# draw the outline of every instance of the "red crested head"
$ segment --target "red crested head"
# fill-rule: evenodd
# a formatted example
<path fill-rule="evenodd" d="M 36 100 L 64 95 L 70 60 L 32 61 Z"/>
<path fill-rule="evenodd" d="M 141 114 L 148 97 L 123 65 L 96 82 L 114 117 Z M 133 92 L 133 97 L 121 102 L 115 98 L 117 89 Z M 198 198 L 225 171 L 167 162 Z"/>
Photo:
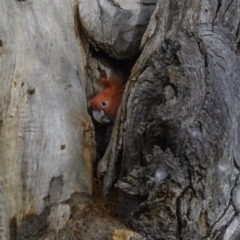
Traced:
<path fill-rule="evenodd" d="M 92 107 L 95 111 L 101 111 L 103 110 L 106 116 L 109 117 L 116 117 L 117 111 L 120 105 L 122 97 L 124 90 L 123 86 L 121 82 L 110 78 L 101 78 L 101 83 L 106 86 L 105 87 L 102 92 L 101 92 L 94 97 L 91 103 Z"/>

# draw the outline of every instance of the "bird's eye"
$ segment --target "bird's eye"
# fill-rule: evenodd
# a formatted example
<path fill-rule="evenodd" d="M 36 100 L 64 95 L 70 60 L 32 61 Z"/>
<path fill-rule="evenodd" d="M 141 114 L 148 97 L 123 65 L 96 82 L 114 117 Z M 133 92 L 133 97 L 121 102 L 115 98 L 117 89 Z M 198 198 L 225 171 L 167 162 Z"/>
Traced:
<path fill-rule="evenodd" d="M 102 101 L 101 103 L 102 107 L 104 107 L 108 104 L 107 103 L 106 101 Z"/>

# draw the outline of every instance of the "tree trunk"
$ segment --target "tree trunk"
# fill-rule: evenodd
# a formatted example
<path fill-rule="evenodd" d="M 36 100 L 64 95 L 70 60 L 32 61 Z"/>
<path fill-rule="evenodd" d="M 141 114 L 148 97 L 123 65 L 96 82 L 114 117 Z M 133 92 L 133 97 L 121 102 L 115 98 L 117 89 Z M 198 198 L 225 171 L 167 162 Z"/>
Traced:
<path fill-rule="evenodd" d="M 124 2 L 72 0 L 60 2 L 56 1 L 40 1 L 22 0 L 10 1 L 0 0 L 0 59 L 1 63 L 0 114 L 0 159 L 1 163 L 0 176 L 0 239 L 110 239 L 110 234 L 117 226 L 123 228 L 123 224 L 108 216 L 104 215 L 92 201 L 92 164 L 96 154 L 96 143 L 94 137 L 94 128 L 88 112 L 91 99 L 101 88 L 97 83 L 103 73 L 126 79 L 130 68 L 126 63 L 113 59 L 131 58 L 139 54 L 139 44 L 155 6 L 155 2 L 146 5 L 133 2 L 129 6 Z M 105 20 L 109 24 L 104 28 Z M 128 18 L 128 24 L 124 23 Z M 96 134 L 97 140 L 100 134 Z"/>
<path fill-rule="evenodd" d="M 135 229 L 153 239 L 236 239 L 240 232 L 239 204 L 240 134 L 238 127 L 240 116 L 239 110 L 240 100 L 239 90 L 240 82 L 240 60 L 239 56 L 240 30 L 240 1 L 159 1 L 142 41 L 142 52 L 132 71 L 130 79 L 126 87 L 121 110 L 114 130 L 120 129 L 113 134 L 111 143 L 99 166 L 99 171 L 105 172 L 105 194 L 109 191 L 114 179 L 119 143 L 123 142 L 122 176 L 117 185 L 121 189 L 120 204 L 121 213 L 127 217 L 128 221 Z"/>
<path fill-rule="evenodd" d="M 121 214 L 125 216 L 129 225 L 148 239 L 238 239 L 240 232 L 239 174 L 240 168 L 240 132 L 238 128 L 240 97 L 239 93 L 240 77 L 240 0 L 187 1 L 145 0 L 138 1 L 104 0 L 38 1 L 26 0 L 10 1 L 0 0 L 0 59 L 1 63 L 0 114 L 0 239 L 97 239 L 110 239 L 110 232 L 121 225 L 112 218 L 106 218 L 92 202 L 92 162 L 95 158 L 96 144 L 94 138 L 94 128 L 88 113 L 91 99 L 101 88 L 97 83 L 101 75 L 113 76 L 127 83 L 122 101 L 108 147 L 98 166 L 98 175 L 104 175 L 104 196 L 109 193 L 120 174 L 116 185 L 120 190 L 119 205 Z M 95 124 L 95 134 L 97 142 L 97 159 L 101 158 L 103 150 L 101 144 L 106 129 Z"/>
<path fill-rule="evenodd" d="M 1 226 L 0 231 L 1 239 L 11 239 L 15 239 L 16 228 L 21 226 L 22 221 L 38 215 L 43 224 L 37 228 L 44 228 L 48 218 L 48 224 L 55 230 L 59 230 L 66 222 L 70 214 L 70 207 L 63 202 L 75 192 L 92 194 L 92 183 L 91 168 L 94 152 L 93 128 L 87 110 L 85 88 L 86 82 L 85 71 L 86 55 L 79 39 L 78 26 L 74 19 L 77 4 L 68 0 L 63 3 L 56 1 L 9 1 L 1 0 L 0 34 L 1 42 L 0 52 L 1 66 L 1 86 L 0 90 L 1 106 L 0 111 L 1 115 L 0 136 L 1 167 L 0 171 L 1 181 Z M 30 232 L 26 233 L 27 225 L 21 231 L 21 239 L 27 239 L 31 236 Z M 28 227 L 34 232 L 34 225 Z M 36 235 L 36 240 L 40 236 Z"/>

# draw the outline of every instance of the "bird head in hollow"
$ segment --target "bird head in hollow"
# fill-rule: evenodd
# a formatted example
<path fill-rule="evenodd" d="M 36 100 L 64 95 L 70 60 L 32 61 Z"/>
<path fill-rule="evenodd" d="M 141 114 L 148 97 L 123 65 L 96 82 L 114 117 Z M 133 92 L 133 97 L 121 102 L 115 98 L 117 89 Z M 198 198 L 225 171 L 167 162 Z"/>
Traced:
<path fill-rule="evenodd" d="M 95 120 L 101 123 L 110 123 L 112 118 L 113 119 L 116 117 L 118 108 L 119 108 L 123 94 L 124 90 L 122 83 L 122 82 L 116 80 L 111 78 L 107 78 L 105 77 L 101 79 L 101 83 L 106 87 L 92 99 L 91 105 L 93 109 L 93 116 Z"/>

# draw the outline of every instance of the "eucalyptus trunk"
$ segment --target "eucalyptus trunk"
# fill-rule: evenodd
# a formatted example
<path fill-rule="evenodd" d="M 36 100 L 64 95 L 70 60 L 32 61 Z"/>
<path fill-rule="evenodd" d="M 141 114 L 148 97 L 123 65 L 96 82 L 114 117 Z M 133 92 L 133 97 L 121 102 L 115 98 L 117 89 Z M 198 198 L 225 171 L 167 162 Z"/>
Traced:
<path fill-rule="evenodd" d="M 99 165 L 99 172 L 105 172 L 105 184 L 104 193 L 107 194 L 115 180 L 116 165 L 118 153 L 121 145 L 123 150 L 121 176 L 116 186 L 120 187 L 120 212 L 127 217 L 129 224 L 136 230 L 152 239 L 237 239 L 240 232 L 239 204 L 240 134 L 239 128 L 240 114 L 240 97 L 239 93 L 240 79 L 240 14 L 240 2 L 227 0 L 219 1 L 166 1 L 159 1 L 141 42 L 142 52 L 132 70 L 126 89 L 110 146 Z"/>
<path fill-rule="evenodd" d="M 238 126 L 240 119 L 240 13 L 240 0 L 183 0 L 179 1 L 169 0 L 114 1 L 104 0 L 33 1 L 29 0 L 10 1 L 0 0 L 0 60 L 1 64 L 0 91 L 0 239 L 111 239 L 111 233 L 116 228 L 124 226 L 111 218 L 105 217 L 92 200 L 93 176 L 103 176 L 103 195 L 111 194 L 113 185 L 119 188 L 119 214 L 125 216 L 128 225 L 148 239 L 238 239 L 240 232 L 240 185 L 239 181 L 240 161 L 240 132 Z M 91 99 L 103 88 L 98 83 L 103 74 L 127 83 L 107 150 L 105 144 L 106 126 L 102 126 L 91 120 Z M 98 164 L 97 174 L 91 169 Z"/>
<path fill-rule="evenodd" d="M 78 27 L 74 18 L 77 5 L 69 0 L 62 3 L 55 1 L 10 1 L 0 0 L 0 37 L 1 41 L 0 54 L 1 67 L 0 90 L 0 160 L 1 164 L 0 173 L 0 197 L 1 203 L 0 214 L 1 224 L 0 233 L 1 239 L 16 239 L 16 232 L 20 229 L 19 238 L 26 239 L 32 235 L 39 239 L 38 231 L 48 224 L 52 229 L 57 231 L 67 222 L 71 212 L 69 205 L 62 203 L 74 193 L 81 192 L 91 195 L 92 191 L 92 163 L 94 156 L 95 143 L 93 139 L 94 133 L 90 118 L 87 111 L 85 87 L 86 83 L 85 69 L 86 55 L 79 38 Z M 42 220 L 32 224 L 26 220 L 34 218 Z"/>

